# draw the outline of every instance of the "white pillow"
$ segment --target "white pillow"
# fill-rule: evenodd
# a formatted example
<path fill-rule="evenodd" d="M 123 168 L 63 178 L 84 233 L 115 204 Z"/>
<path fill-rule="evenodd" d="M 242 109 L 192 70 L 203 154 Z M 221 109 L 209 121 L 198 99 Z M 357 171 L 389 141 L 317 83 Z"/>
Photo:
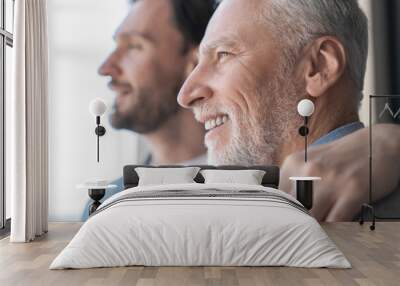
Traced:
<path fill-rule="evenodd" d="M 193 179 L 195 178 L 200 169 L 199 167 L 190 167 L 168 168 L 154 168 L 138 167 L 134 169 L 137 173 L 139 178 L 138 186 L 154 185 L 177 184 L 191 183 L 195 183 Z"/>
<path fill-rule="evenodd" d="M 229 183 L 240 184 L 257 185 L 261 185 L 264 176 L 266 172 L 261 170 L 225 170 L 208 169 L 200 171 L 200 172 L 204 178 L 206 184 L 211 183 Z"/>

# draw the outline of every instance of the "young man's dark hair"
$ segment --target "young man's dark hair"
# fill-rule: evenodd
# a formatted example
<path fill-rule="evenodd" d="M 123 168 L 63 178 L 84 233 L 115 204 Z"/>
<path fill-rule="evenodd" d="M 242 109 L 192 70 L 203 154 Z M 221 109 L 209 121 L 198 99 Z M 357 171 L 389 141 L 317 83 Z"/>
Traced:
<path fill-rule="evenodd" d="M 198 46 L 203 38 L 207 25 L 211 17 L 217 6 L 218 1 L 214 0 L 170 0 L 172 5 L 174 16 L 174 20 L 177 27 L 182 34 L 184 38 L 184 45 L 183 52 L 186 53 L 191 45 Z M 146 0 L 131 0 L 132 4 L 133 3 Z"/>

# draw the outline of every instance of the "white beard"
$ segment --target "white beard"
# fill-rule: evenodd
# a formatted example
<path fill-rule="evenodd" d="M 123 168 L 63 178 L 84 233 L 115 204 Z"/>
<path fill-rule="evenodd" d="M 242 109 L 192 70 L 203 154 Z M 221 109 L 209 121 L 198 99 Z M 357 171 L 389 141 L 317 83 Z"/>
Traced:
<path fill-rule="evenodd" d="M 257 128 L 258 130 L 246 128 L 233 128 L 230 143 L 223 148 L 222 150 L 216 151 L 214 146 L 207 144 L 208 152 L 208 163 L 212 165 L 236 165 L 249 166 L 253 165 L 264 164 L 266 161 L 271 162 L 273 161 L 272 155 L 276 148 L 271 144 L 267 144 L 263 139 L 261 143 L 259 138 L 263 138 L 265 132 Z M 251 136 L 248 134 L 239 134 L 242 130 L 247 130 L 251 131 Z"/>
<path fill-rule="evenodd" d="M 232 128 L 229 143 L 223 148 L 220 147 L 217 152 L 215 146 L 207 146 L 208 150 L 208 160 L 210 164 L 217 165 L 241 165 L 245 166 L 256 165 L 264 165 L 277 164 L 281 154 L 283 143 L 296 133 L 297 127 L 297 120 L 296 105 L 297 99 L 295 84 L 289 80 L 290 76 L 284 76 L 286 73 L 282 71 L 277 73 L 276 77 L 269 81 L 269 84 L 263 87 L 254 99 L 259 101 L 259 107 L 256 111 L 257 122 L 252 124 L 243 116 L 237 115 L 241 112 L 230 112 L 230 117 L 232 121 Z"/>

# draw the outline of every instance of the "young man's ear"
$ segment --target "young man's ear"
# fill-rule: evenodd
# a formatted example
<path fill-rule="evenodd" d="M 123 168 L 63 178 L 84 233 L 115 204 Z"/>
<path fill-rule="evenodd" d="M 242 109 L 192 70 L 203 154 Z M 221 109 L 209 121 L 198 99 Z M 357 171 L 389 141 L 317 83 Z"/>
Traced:
<path fill-rule="evenodd" d="M 198 63 L 198 47 L 191 47 L 187 53 L 187 63 L 185 69 L 185 78 L 187 78 L 193 70 L 194 70 Z"/>
<path fill-rule="evenodd" d="M 334 85 L 341 78 L 345 71 L 347 63 L 346 53 L 343 45 L 337 38 L 330 36 L 325 36 L 317 39 L 308 47 L 305 56 L 305 76 L 306 90 L 309 95 L 313 97 L 318 97 L 322 95 Z"/>

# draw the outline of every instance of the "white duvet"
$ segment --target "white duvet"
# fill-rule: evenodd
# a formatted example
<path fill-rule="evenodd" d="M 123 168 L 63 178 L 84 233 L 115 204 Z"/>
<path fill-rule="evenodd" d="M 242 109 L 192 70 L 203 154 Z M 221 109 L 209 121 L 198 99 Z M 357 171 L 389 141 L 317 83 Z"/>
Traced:
<path fill-rule="evenodd" d="M 221 184 L 189 184 L 137 187 L 123 191 L 106 200 L 100 207 L 98 213 L 89 218 L 72 240 L 51 264 L 50 269 L 106 267 L 135 265 L 156 266 L 277 266 L 351 268 L 350 264 L 341 252 L 329 238 L 314 218 L 296 207 L 278 200 L 246 197 L 193 197 L 155 198 L 117 201 L 123 197 L 147 191 L 189 190 L 203 192 L 214 188 L 219 191 L 260 190 L 277 197 L 281 197 L 294 203 L 300 204 L 288 195 L 275 189 L 260 186 Z"/>

